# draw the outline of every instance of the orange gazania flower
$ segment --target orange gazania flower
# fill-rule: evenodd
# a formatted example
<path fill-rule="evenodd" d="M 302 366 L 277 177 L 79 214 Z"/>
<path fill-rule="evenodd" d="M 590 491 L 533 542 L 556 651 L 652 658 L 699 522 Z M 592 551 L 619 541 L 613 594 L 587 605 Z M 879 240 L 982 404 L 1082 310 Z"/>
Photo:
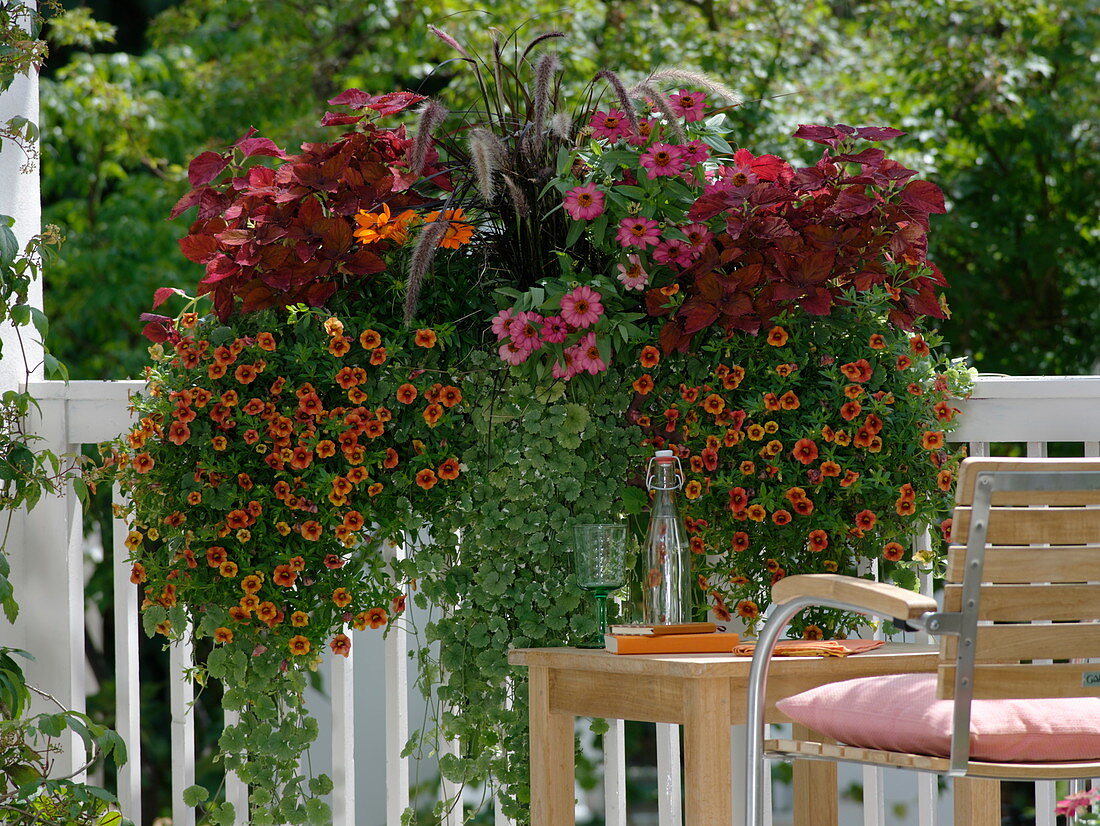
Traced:
<path fill-rule="evenodd" d="M 292 655 L 301 656 L 309 653 L 311 649 L 311 645 L 309 641 L 305 636 L 300 635 L 296 635 L 288 641 L 289 649 Z"/>
<path fill-rule="evenodd" d="M 455 249 L 471 241 L 473 233 L 473 226 L 464 222 L 466 217 L 462 208 L 443 210 L 441 220 L 450 222 L 443 237 L 439 242 L 438 246 L 451 249 Z M 435 211 L 424 214 L 423 219 L 426 224 L 440 219 L 440 212 Z"/>
<path fill-rule="evenodd" d="M 418 329 L 415 335 L 414 342 L 417 346 L 429 349 L 434 348 L 437 341 L 437 335 L 433 329 Z"/>
<path fill-rule="evenodd" d="M 348 657 L 350 651 L 351 643 L 350 639 L 344 634 L 341 633 L 334 636 L 334 638 L 330 641 L 329 646 L 333 653 L 341 656 Z"/>
<path fill-rule="evenodd" d="M 660 351 L 655 347 L 650 344 L 642 348 L 639 357 L 640 364 L 646 369 L 650 369 L 656 366 L 660 361 Z"/>
<path fill-rule="evenodd" d="M 780 326 L 774 326 L 769 332 L 767 338 L 767 344 L 774 346 L 783 346 L 787 343 L 789 336 L 786 330 Z"/>
<path fill-rule="evenodd" d="M 429 490 L 436 485 L 438 478 L 433 470 L 429 468 L 425 468 L 417 473 L 416 478 L 416 484 L 425 490 Z"/>

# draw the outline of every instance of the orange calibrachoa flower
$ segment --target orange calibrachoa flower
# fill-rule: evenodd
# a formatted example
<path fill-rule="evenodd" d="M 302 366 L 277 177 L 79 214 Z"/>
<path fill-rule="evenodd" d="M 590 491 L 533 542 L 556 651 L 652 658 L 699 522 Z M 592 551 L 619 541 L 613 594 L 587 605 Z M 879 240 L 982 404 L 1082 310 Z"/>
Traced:
<path fill-rule="evenodd" d="M 345 634 L 341 633 L 334 636 L 334 638 L 330 641 L 329 646 L 333 653 L 345 657 L 349 656 L 351 645 L 350 639 Z"/>
<path fill-rule="evenodd" d="M 359 337 L 360 344 L 364 349 L 373 350 L 381 346 L 382 342 L 381 335 L 376 331 L 372 329 L 367 329 L 362 332 Z"/>
<path fill-rule="evenodd" d="M 646 345 L 641 349 L 639 357 L 639 362 L 643 368 L 651 369 L 657 366 L 660 362 L 660 351 L 655 347 L 651 345 Z"/>
<path fill-rule="evenodd" d="M 311 646 L 309 639 L 302 635 L 294 635 L 288 642 L 288 647 L 292 655 L 297 656 L 302 656 L 309 653 Z"/>
<path fill-rule="evenodd" d="M 642 395 L 646 395 L 654 389 L 655 385 L 653 380 L 650 374 L 645 373 L 633 381 L 632 386 L 635 391 Z"/>
<path fill-rule="evenodd" d="M 899 542 L 888 542 L 883 549 L 883 557 L 888 560 L 893 561 L 900 561 L 904 556 L 904 548 Z"/>
<path fill-rule="evenodd" d="M 453 480 L 458 478 L 461 468 L 457 458 L 452 457 L 444 461 L 438 468 L 438 475 L 440 479 L 447 480 Z"/>
<path fill-rule="evenodd" d="M 365 619 L 367 624 L 372 629 L 377 629 L 388 623 L 388 617 L 387 612 L 382 608 L 376 607 L 367 610 Z"/>
<path fill-rule="evenodd" d="M 436 485 L 438 479 L 435 472 L 429 468 L 425 468 L 417 473 L 415 478 L 416 484 L 425 490 L 429 490 Z"/>
<path fill-rule="evenodd" d="M 416 331 L 414 341 L 415 345 L 421 347 L 429 349 L 434 348 L 437 341 L 437 335 L 433 329 L 420 329 Z"/>
<path fill-rule="evenodd" d="M 828 548 L 829 544 L 828 534 L 824 530 L 818 529 L 814 529 L 808 535 L 808 547 L 811 552 L 820 552 Z"/>
<path fill-rule="evenodd" d="M 737 614 L 742 618 L 751 620 L 756 619 L 759 615 L 759 608 L 756 602 L 749 600 L 741 600 L 736 607 Z"/>
<path fill-rule="evenodd" d="M 343 587 L 337 587 L 332 594 L 332 602 L 342 609 L 352 602 L 352 597 L 349 591 Z"/>
<path fill-rule="evenodd" d="M 403 404 L 410 404 L 416 399 L 418 392 L 415 386 L 408 383 L 403 383 L 398 389 L 396 395 L 397 400 Z"/>
<path fill-rule="evenodd" d="M 232 643 L 234 636 L 233 631 L 225 627 L 219 627 L 215 629 L 214 636 L 214 640 L 216 644 L 225 644 Z"/>
<path fill-rule="evenodd" d="M 781 326 L 774 326 L 769 332 L 767 338 L 767 344 L 778 347 L 784 346 L 788 342 L 789 336 L 788 332 Z"/>
<path fill-rule="evenodd" d="M 921 437 L 921 446 L 928 450 L 938 450 L 944 447 L 945 443 L 945 434 L 940 431 L 925 431 Z"/>

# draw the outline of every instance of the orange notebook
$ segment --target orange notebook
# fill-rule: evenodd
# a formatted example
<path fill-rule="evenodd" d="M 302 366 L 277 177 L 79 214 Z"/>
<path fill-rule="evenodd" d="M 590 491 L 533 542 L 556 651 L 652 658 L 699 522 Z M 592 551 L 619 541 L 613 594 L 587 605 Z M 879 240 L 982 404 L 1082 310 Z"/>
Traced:
<path fill-rule="evenodd" d="M 705 633 L 701 634 L 681 634 L 650 636 L 626 635 L 605 635 L 606 650 L 618 654 L 712 653 L 731 653 L 739 641 L 739 635 L 731 633 Z"/>

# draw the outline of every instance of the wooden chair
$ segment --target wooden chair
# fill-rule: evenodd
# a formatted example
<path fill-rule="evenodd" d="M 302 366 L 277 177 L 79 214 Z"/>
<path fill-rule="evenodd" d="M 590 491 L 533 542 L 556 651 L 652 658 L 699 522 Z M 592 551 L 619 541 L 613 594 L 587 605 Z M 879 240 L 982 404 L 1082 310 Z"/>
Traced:
<path fill-rule="evenodd" d="M 835 575 L 793 575 L 773 586 L 774 609 L 757 644 L 749 680 L 746 806 L 746 824 L 762 825 L 762 783 L 766 758 L 830 760 L 907 768 L 962 777 L 991 778 L 978 786 L 995 793 L 997 780 L 1074 778 L 1100 776 L 1100 662 L 1085 662 L 1100 655 L 1100 507 L 1100 487 L 1100 459 L 974 459 L 965 460 L 960 470 L 953 523 L 951 544 L 942 611 L 932 599 L 885 584 Z M 868 697 L 896 678 L 834 684 L 779 703 L 780 710 L 803 725 L 828 735 L 819 742 L 763 740 L 763 709 L 770 651 L 792 617 L 808 606 L 828 606 L 886 618 L 940 637 L 939 677 L 919 676 L 930 696 L 913 706 L 912 697 L 877 716 L 874 709 L 889 706 L 889 699 Z M 962 812 L 956 802 L 956 826 L 1001 822 L 992 806 Z M 939 740 L 918 752 L 882 741 Z M 1008 758 L 983 756 L 983 750 L 1014 752 Z M 997 728 L 1002 739 L 995 741 L 981 726 Z M 929 732 L 910 731 L 914 722 L 929 725 Z M 945 731 L 933 733 L 937 713 Z M 860 698 L 871 704 L 861 718 Z"/>

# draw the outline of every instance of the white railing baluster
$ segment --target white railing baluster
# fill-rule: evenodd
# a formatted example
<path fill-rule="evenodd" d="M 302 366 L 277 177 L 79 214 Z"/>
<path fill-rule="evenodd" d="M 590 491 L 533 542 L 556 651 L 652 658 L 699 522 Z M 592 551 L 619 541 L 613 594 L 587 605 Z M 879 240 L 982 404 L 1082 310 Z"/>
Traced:
<path fill-rule="evenodd" d="M 125 544 L 128 528 L 125 520 L 114 518 L 112 522 L 112 535 L 105 551 L 112 559 L 114 636 L 116 687 L 115 707 L 116 711 L 116 731 L 127 745 L 128 761 L 118 771 L 118 795 L 121 811 L 136 823 L 142 822 L 141 811 L 140 677 L 139 654 L 140 628 L 138 610 L 138 588 L 130 581 L 131 569 Z M 118 484 L 113 489 L 112 504 L 123 502 Z"/>
<path fill-rule="evenodd" d="M 464 821 L 464 809 L 462 797 L 462 787 L 457 783 L 440 775 L 440 789 L 441 797 L 446 807 L 440 826 L 462 826 Z M 457 739 L 448 740 L 441 738 L 438 744 L 438 752 L 441 762 L 446 755 L 459 755 L 459 744 Z M 441 703 L 440 713 L 441 717 L 445 712 Z"/>
<path fill-rule="evenodd" d="M 355 826 L 355 746 L 354 668 L 355 646 L 353 645 L 347 657 L 332 654 L 330 658 L 332 734 L 332 778 L 334 786 L 332 796 L 333 826 Z"/>
<path fill-rule="evenodd" d="M 1094 441 L 1087 441 L 1083 443 L 1083 457 L 1100 457 L 1100 442 Z"/>
<path fill-rule="evenodd" d="M 936 813 L 939 794 L 938 775 L 924 772 L 917 772 L 918 801 L 918 826 L 936 826 Z"/>
<path fill-rule="evenodd" d="M 225 779 L 225 796 L 226 802 L 234 805 L 235 823 L 245 824 L 249 816 L 248 785 L 242 782 L 236 772 L 227 771 Z M 240 724 L 240 715 L 238 711 L 224 710 L 224 723 L 226 727 Z"/>
<path fill-rule="evenodd" d="M 1056 826 L 1055 807 L 1057 799 L 1056 790 L 1056 783 L 1052 781 L 1035 782 L 1035 826 Z"/>
<path fill-rule="evenodd" d="M 885 804 L 883 784 L 883 770 L 877 767 L 869 766 L 864 766 L 862 770 L 863 788 L 863 823 L 867 826 L 884 826 L 885 820 Z"/>
<path fill-rule="evenodd" d="M 605 826 L 626 826 L 627 809 L 626 802 L 625 728 L 624 720 L 609 720 L 609 729 L 604 736 L 604 776 L 603 781 L 605 800 Z"/>
<path fill-rule="evenodd" d="M 657 769 L 659 822 L 660 826 L 682 826 L 682 798 L 679 726 L 675 724 L 656 723 L 657 741 Z"/>
<path fill-rule="evenodd" d="M 407 632 L 402 618 L 391 618 L 384 644 L 386 735 L 386 826 L 400 826 L 403 813 L 410 804 L 410 784 L 409 759 L 401 756 L 409 737 L 408 703 Z M 387 541 L 382 552 L 388 562 L 404 559 L 407 552 L 406 546 Z"/>
<path fill-rule="evenodd" d="M 194 698 L 192 682 L 183 676 L 185 671 L 193 667 L 193 651 L 190 639 L 190 628 L 186 628 L 182 639 L 170 645 L 170 693 L 172 776 L 172 800 L 173 826 L 195 826 L 195 812 L 193 808 L 185 805 L 182 798 L 183 790 L 195 784 L 195 741 L 194 720 L 191 705 Z M 236 824 L 245 823 L 238 817 Z"/>

